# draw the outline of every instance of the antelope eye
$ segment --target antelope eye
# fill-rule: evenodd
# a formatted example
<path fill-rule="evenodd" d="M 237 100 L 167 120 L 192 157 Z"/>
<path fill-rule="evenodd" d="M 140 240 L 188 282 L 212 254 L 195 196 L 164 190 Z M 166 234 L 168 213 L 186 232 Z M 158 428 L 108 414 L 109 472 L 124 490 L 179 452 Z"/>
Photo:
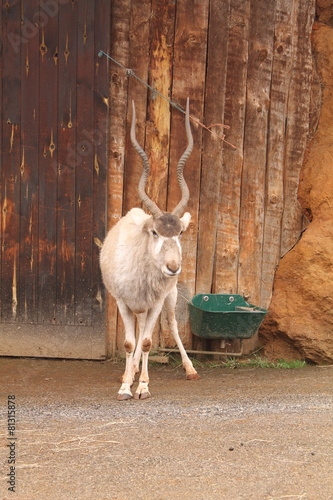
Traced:
<path fill-rule="evenodd" d="M 183 230 L 181 230 L 179 234 L 179 236 L 182 236 L 183 232 Z"/>
<path fill-rule="evenodd" d="M 157 237 L 158 235 L 156 231 L 154 230 L 151 231 L 151 232 L 154 237 Z"/>

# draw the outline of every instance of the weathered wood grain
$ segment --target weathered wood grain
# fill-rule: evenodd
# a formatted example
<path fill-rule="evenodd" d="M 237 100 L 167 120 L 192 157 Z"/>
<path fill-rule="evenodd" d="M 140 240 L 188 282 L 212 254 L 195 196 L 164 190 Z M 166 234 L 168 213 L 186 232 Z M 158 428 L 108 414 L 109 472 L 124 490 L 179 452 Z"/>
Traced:
<path fill-rule="evenodd" d="M 3 237 L 3 229 L 2 225 L 3 211 L 3 192 L 2 187 L 4 179 L 3 173 L 2 154 L 0 156 L 0 322 L 2 317 L 2 291 L 1 287 L 2 273 L 2 259 Z M 3 69 L 2 60 L 0 60 L 0 95 L 2 95 L 3 87 Z M 0 106 L 0 133 L 2 137 L 3 124 L 4 122 L 3 115 L 3 106 Z M 3 16 L 0 10 L 0 33 L 3 33 Z M 1 41 L 2 44 L 2 38 Z"/>
<path fill-rule="evenodd" d="M 224 195 L 221 191 L 222 159 L 223 141 L 215 137 L 207 131 L 203 131 L 203 147 L 199 213 L 196 282 L 196 293 L 210 293 L 213 285 L 214 264 L 216 247 L 216 236 L 218 224 L 220 197 Z M 228 48 L 229 14 L 230 5 L 229 1 L 222 4 L 219 0 L 214 0 L 210 3 L 206 73 L 204 122 L 207 126 L 223 123 L 226 80 L 226 75 Z M 221 127 L 215 127 L 211 130 L 217 134 L 222 135 L 225 129 Z"/>
<path fill-rule="evenodd" d="M 39 34 L 40 53 L 39 58 L 40 89 L 39 102 L 39 215 L 39 287 L 38 323 L 52 324 L 56 323 L 56 301 L 57 279 L 56 273 L 57 251 L 57 168 L 54 168 L 57 164 L 58 150 L 57 146 L 58 140 L 57 114 L 58 110 L 57 103 L 57 77 L 58 73 L 57 60 L 54 55 L 58 53 L 58 21 L 56 16 L 49 18 L 48 23 L 41 27 Z"/>
<path fill-rule="evenodd" d="M 273 60 L 270 95 L 270 108 L 268 129 L 267 150 L 265 211 L 263 248 L 262 255 L 261 290 L 260 303 L 264 309 L 268 307 L 271 299 L 274 276 L 274 271 L 278 264 L 280 257 L 281 227 L 284 198 L 283 180 L 284 176 L 284 158 L 287 112 L 287 106 L 291 81 L 292 43 L 292 35 L 295 10 L 290 8 L 290 0 L 277 0 L 275 10 L 275 20 Z"/>
<path fill-rule="evenodd" d="M 169 103 L 159 95 L 149 92 L 146 128 L 146 140 L 145 147 L 149 155 L 150 169 L 150 176 L 147 188 L 148 195 L 162 210 L 166 210 L 167 202 L 167 191 L 168 177 L 171 111 Z M 165 0 L 161 1 L 153 0 L 151 7 L 149 66 L 148 83 L 166 97 L 171 98 L 173 59 L 174 24 L 175 14 L 175 4 Z M 156 324 L 152 338 L 153 348 L 168 344 L 170 335 L 168 322 L 161 317 L 161 321 Z"/>
<path fill-rule="evenodd" d="M 244 141 L 244 156 L 241 180 L 240 226 L 240 237 L 238 271 L 238 292 L 252 303 L 260 305 L 261 279 L 265 204 L 267 145 L 267 134 L 270 103 L 270 92 L 273 52 L 274 30 L 275 0 L 265 1 L 258 0 L 251 5 L 249 23 L 249 52 L 246 91 L 246 103 Z M 252 351 L 257 345 L 257 335 L 244 342 L 245 350 Z"/>
<path fill-rule="evenodd" d="M 36 157 L 38 157 L 39 143 L 39 106 L 37 105 L 39 97 L 39 74 L 35 69 L 39 64 L 39 39 L 36 32 L 31 31 L 31 36 L 26 43 L 21 43 L 21 95 L 25 97 L 21 99 L 21 139 L 20 188 L 21 193 L 20 202 L 20 220 L 18 301 L 19 305 L 19 322 L 37 324 L 38 298 L 38 168 L 36 168 Z M 21 33 L 30 33 L 31 28 L 28 23 L 40 6 L 36 0 L 29 2 L 22 2 L 23 23 L 21 27 Z"/>
<path fill-rule="evenodd" d="M 66 4 L 59 10 L 59 51 L 58 64 L 59 72 L 64 77 L 59 80 L 58 89 L 58 163 L 54 165 L 57 169 L 58 194 L 57 225 L 57 298 L 56 313 L 57 323 L 75 325 L 74 309 L 75 297 L 75 220 L 76 204 L 75 183 L 76 165 L 78 154 L 76 145 L 77 117 L 77 87 L 76 83 L 77 49 L 77 31 L 72 27 L 77 25 L 77 5 Z"/>
<path fill-rule="evenodd" d="M 190 97 L 191 114 L 205 124 L 222 123 L 231 128 L 223 130 L 234 149 L 192 122 L 194 149 L 184 172 L 190 191 L 191 226 L 183 238 L 183 271 L 180 284 L 181 296 L 177 313 L 180 332 L 188 348 L 192 342 L 186 302 L 195 292 L 242 293 L 264 307 L 269 306 L 275 270 L 281 256 L 295 244 L 303 228 L 301 211 L 297 199 L 299 177 L 308 135 L 312 58 L 310 40 L 315 0 L 227 0 L 223 3 L 216 0 L 131 0 L 63 2 L 47 14 L 38 0 L 3 2 L 0 13 L 2 52 L 0 68 L 2 91 L 1 127 L 2 139 L 0 204 L 1 208 L 1 322 L 28 322 L 49 329 L 57 325 L 89 329 L 89 336 L 104 329 L 105 299 L 98 266 L 99 246 L 107 229 L 132 207 L 140 205 L 137 189 L 142 170 L 141 160 L 132 147 L 129 136 L 132 98 L 136 102 L 138 142 L 146 149 L 152 167 L 146 190 L 161 208 L 172 211 L 181 197 L 175 173 L 177 163 L 186 146 L 184 115 L 108 59 L 98 57 L 99 50 L 105 51 L 159 91 L 185 108 L 186 97 Z M 107 353 L 123 352 L 123 329 L 114 300 L 107 298 Z M 164 317 L 154 333 L 154 347 L 173 344 Z"/>
<path fill-rule="evenodd" d="M 107 134 L 108 76 L 107 60 L 99 67 L 95 64 L 102 40 L 109 42 L 109 29 L 100 29 L 110 17 L 110 2 L 99 0 L 97 4 L 70 2 L 49 5 L 33 0 L 29 2 L 24 0 L 4 3 L 0 12 L 1 32 L 1 82 L 3 99 L 1 109 L 2 158 L 1 179 L 1 322 L 34 323 L 41 337 L 56 324 L 74 327 L 76 307 L 78 325 L 94 323 L 94 329 L 86 330 L 91 343 L 90 352 L 83 346 L 82 357 L 100 356 L 104 325 L 103 312 L 105 307 L 98 265 L 98 248 L 93 242 L 102 238 L 105 230 L 106 203 L 105 196 L 107 145 L 105 138 Z M 104 136 L 100 143 L 94 133 L 99 124 Z M 82 45 L 77 47 L 77 25 L 82 35 Z M 81 122 L 77 120 L 76 103 L 80 104 Z M 27 341 L 22 330 L 22 342 Z M 77 87 L 85 90 L 76 94 Z M 96 6 L 97 18 L 93 15 Z"/>
<path fill-rule="evenodd" d="M 101 277 L 99 265 L 100 242 L 103 240 L 107 223 L 107 216 L 106 212 L 107 204 L 106 194 L 108 159 L 109 111 L 109 62 L 107 58 L 98 58 L 99 50 L 108 45 L 110 37 L 110 16 L 111 6 L 109 0 L 100 0 L 95 9 L 94 34 L 94 58 L 95 72 L 94 95 L 94 112 L 93 133 L 88 135 L 90 142 L 94 145 L 93 168 L 93 217 L 92 234 L 93 238 L 92 255 L 92 324 L 104 334 L 106 325 L 105 308 L 105 299 L 106 293 Z"/>
<path fill-rule="evenodd" d="M 239 232 L 241 193 L 241 180 L 243 164 L 243 150 L 247 70 L 248 56 L 250 3 L 231 0 L 230 5 L 228 48 L 224 117 L 223 122 L 231 128 L 227 133 L 227 140 L 234 145 L 236 149 L 225 146 L 223 150 L 223 166 L 221 184 L 221 193 L 218 216 L 215 265 L 213 293 L 236 293 L 238 288 L 238 267 L 240 236 Z"/>
<path fill-rule="evenodd" d="M 148 77 L 149 45 L 149 22 L 151 11 L 150 6 L 150 2 L 132 2 L 131 7 L 129 33 L 129 66 L 142 80 L 147 81 Z M 138 195 L 138 185 L 142 170 L 142 160 L 132 146 L 129 135 L 127 132 L 126 137 L 124 182 L 123 207 L 124 214 L 132 208 L 141 205 Z M 128 82 L 127 127 L 129 133 L 132 116 L 132 100 L 134 100 L 136 108 L 136 133 L 137 139 L 141 146 L 145 149 L 145 138 L 147 107 L 147 88 L 134 78 L 130 78 Z M 117 344 L 119 352 L 123 352 L 124 334 L 123 323 L 118 321 Z M 148 158 L 151 152 L 147 151 Z"/>
<path fill-rule="evenodd" d="M 262 254 L 265 201 L 265 195 L 267 148 L 267 132 L 269 112 L 274 30 L 275 0 L 258 0 L 251 5 L 249 20 L 249 52 L 246 91 L 246 103 L 244 141 L 244 157 L 241 181 L 240 220 L 240 238 L 238 280 L 238 292 L 258 306 L 260 301 Z"/>
<path fill-rule="evenodd" d="M 293 26 L 292 80 L 288 102 L 285 147 L 284 174 L 284 202 L 282 222 L 281 251 L 282 256 L 294 246 L 298 240 L 303 229 L 303 216 L 297 197 L 300 170 L 303 162 L 309 127 L 310 92 L 312 71 L 312 56 L 310 43 L 305 43 L 310 37 L 314 16 L 315 0 L 295 0 L 294 6 L 295 12 L 295 19 Z"/>
<path fill-rule="evenodd" d="M 110 94 L 110 118 L 108 186 L 107 211 L 108 213 L 108 230 L 122 217 L 123 209 L 124 169 L 125 169 L 126 127 L 127 95 L 128 77 L 123 69 L 118 66 L 114 63 L 111 63 Z M 112 2 L 111 11 L 111 56 L 116 60 L 120 62 L 123 66 L 128 67 L 129 61 L 129 36 L 130 10 L 131 0 L 126 0 L 122 2 Z M 106 339 L 107 353 L 114 354 L 117 349 L 117 343 L 118 331 L 121 327 L 121 322 L 118 316 L 117 306 L 115 301 L 108 293 L 107 302 L 107 332 Z"/>
<path fill-rule="evenodd" d="M 94 74 L 95 70 L 94 63 L 95 48 L 94 43 L 94 5 L 89 1 L 85 0 L 78 11 L 77 44 L 77 143 L 76 147 L 77 153 L 76 168 L 76 214 L 75 227 L 76 240 L 75 245 L 76 249 L 75 274 L 75 323 L 90 326 L 92 319 L 92 298 L 91 294 L 92 284 L 92 249 L 93 243 L 92 239 L 93 195 L 93 176 L 94 164 L 93 145 L 86 135 L 94 131 L 94 117 L 92 111 L 94 107 L 94 98 L 92 90 L 94 86 Z"/>
<path fill-rule="evenodd" d="M 111 228 L 121 218 L 123 211 L 123 199 L 126 135 L 127 90 L 128 82 L 128 76 L 124 70 L 111 61 L 110 66 L 111 75 L 110 84 L 110 152 L 108 180 L 109 181 L 108 196 L 108 228 Z M 125 67 L 129 66 L 129 33 L 130 11 L 130 0 L 121 3 L 113 2 L 111 14 L 111 56 Z"/>
<path fill-rule="evenodd" d="M 148 110 L 146 126 L 146 149 L 149 153 L 150 167 L 150 180 L 147 191 L 151 198 L 162 210 L 166 209 L 168 169 L 168 156 L 170 137 L 170 124 L 171 112 L 169 103 L 159 95 L 150 93 L 148 103 Z M 166 0 L 162 2 L 153 0 L 152 5 L 152 13 L 150 26 L 149 75 L 148 83 L 166 97 L 171 97 L 173 58 L 175 4 L 171 4 Z"/>
<path fill-rule="evenodd" d="M 20 173 L 21 153 L 20 149 L 21 133 L 21 118 L 20 95 L 21 90 L 20 43 L 14 45 L 14 41 L 20 38 L 20 7 L 18 3 L 11 4 L 7 3 L 3 8 L 3 17 L 2 21 L 3 31 L 3 42 L 2 49 L 8 56 L 2 59 L 2 88 L 3 94 L 2 111 L 2 159 L 1 182 L 2 199 L 1 212 L 1 287 L 2 321 L 16 322 L 19 318 L 19 306 L 18 300 L 19 286 L 19 245 L 20 223 Z"/>
<path fill-rule="evenodd" d="M 174 100 L 179 103 L 185 108 L 186 98 L 190 97 L 190 113 L 202 122 L 205 85 L 205 74 L 207 51 L 207 40 L 209 5 L 208 0 L 200 1 L 181 0 L 177 2 L 176 26 L 175 30 L 174 53 L 173 82 L 172 95 Z M 196 266 L 197 258 L 196 254 L 199 202 L 201 166 L 201 151 L 202 129 L 192 124 L 192 130 L 194 141 L 194 149 L 184 169 L 184 175 L 190 191 L 190 199 L 187 209 L 191 214 L 192 220 L 188 229 L 183 238 L 183 248 L 184 264 L 180 282 L 185 283 L 191 297 L 195 292 Z M 175 171 L 178 161 L 186 146 L 186 137 L 184 127 L 184 115 L 174 109 L 172 115 L 170 155 L 170 178 L 168 192 L 168 210 L 175 208 L 180 198 L 180 192 Z M 188 320 L 179 321 L 179 329 L 185 345 L 190 346 L 192 341 Z"/>
<path fill-rule="evenodd" d="M 150 6 L 150 2 L 135 2 L 131 1 L 131 8 L 129 34 L 129 66 L 135 73 L 139 77 L 147 83 L 148 75 L 149 47 L 149 22 L 151 11 Z M 135 206 L 141 205 L 138 195 L 137 189 L 142 170 L 142 163 L 139 156 L 132 146 L 128 132 L 126 137 L 123 207 L 123 213 L 125 213 Z M 136 133 L 137 139 L 140 145 L 145 149 L 145 124 L 147 113 L 147 88 L 134 78 L 130 78 L 128 82 L 128 100 L 127 117 L 128 131 L 132 117 L 132 100 L 134 100 L 136 108 Z M 148 150 L 147 154 L 149 158 Z"/>

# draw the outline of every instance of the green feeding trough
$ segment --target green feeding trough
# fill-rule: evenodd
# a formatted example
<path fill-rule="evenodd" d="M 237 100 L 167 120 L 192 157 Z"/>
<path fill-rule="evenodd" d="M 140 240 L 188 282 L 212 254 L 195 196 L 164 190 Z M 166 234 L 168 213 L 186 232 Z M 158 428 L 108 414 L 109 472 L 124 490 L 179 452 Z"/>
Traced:
<path fill-rule="evenodd" d="M 247 303 L 241 295 L 229 294 L 197 294 L 189 304 L 190 314 L 190 323 L 193 334 L 204 339 L 247 339 L 252 337 L 257 331 L 268 311 L 262 308 Z"/>

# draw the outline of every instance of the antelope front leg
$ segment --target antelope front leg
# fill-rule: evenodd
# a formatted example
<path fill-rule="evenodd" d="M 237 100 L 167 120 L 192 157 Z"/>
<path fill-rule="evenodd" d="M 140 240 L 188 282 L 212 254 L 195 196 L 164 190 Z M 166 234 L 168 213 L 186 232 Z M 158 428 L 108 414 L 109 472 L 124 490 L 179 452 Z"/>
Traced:
<path fill-rule="evenodd" d="M 144 338 L 141 345 L 142 353 L 142 367 L 138 386 L 136 391 L 134 395 L 134 399 L 146 399 L 152 396 L 149 391 L 148 361 L 149 353 L 151 348 L 152 342 L 150 338 Z"/>
<path fill-rule="evenodd" d="M 135 379 L 135 375 L 139 372 L 140 362 L 142 351 L 142 343 L 145 329 L 147 314 L 147 310 L 143 313 L 137 314 L 137 318 L 139 327 L 139 336 L 135 352 L 133 359 L 133 375 Z"/>
<path fill-rule="evenodd" d="M 125 371 L 122 378 L 122 384 L 118 392 L 117 399 L 119 401 L 131 399 L 133 396 L 131 391 L 131 387 L 133 383 L 134 378 L 133 365 L 133 355 L 135 347 L 135 328 L 134 317 L 132 313 L 128 307 L 120 299 L 117 302 L 120 313 L 124 323 L 125 329 L 125 340 L 124 345 L 126 353 L 126 362 Z"/>
<path fill-rule="evenodd" d="M 175 316 L 175 310 L 177 299 L 177 288 L 175 287 L 169 294 L 165 300 L 165 304 L 169 325 L 181 355 L 183 367 L 186 373 L 186 378 L 189 380 L 197 380 L 201 378 L 193 366 L 192 362 L 189 358 L 179 336 L 177 322 Z"/>
<path fill-rule="evenodd" d="M 157 304 L 153 310 L 149 310 L 145 322 L 144 329 L 141 330 L 142 324 L 140 326 L 140 334 L 142 357 L 142 367 L 138 386 L 136 391 L 134 395 L 134 399 L 146 399 L 152 396 L 149 391 L 148 359 L 149 354 L 152 344 L 152 335 L 155 324 L 158 317 L 160 313 L 162 308 L 163 302 Z"/>

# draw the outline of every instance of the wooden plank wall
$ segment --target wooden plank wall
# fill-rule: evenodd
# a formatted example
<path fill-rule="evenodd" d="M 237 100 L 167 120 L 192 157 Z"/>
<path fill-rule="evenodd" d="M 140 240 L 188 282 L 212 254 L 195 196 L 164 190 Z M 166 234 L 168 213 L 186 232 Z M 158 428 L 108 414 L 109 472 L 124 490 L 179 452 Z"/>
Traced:
<path fill-rule="evenodd" d="M 303 216 L 297 200 L 298 179 L 309 134 L 310 90 L 313 70 L 310 39 L 315 0 L 98 0 L 48 0 L 10 0 L 2 2 L 1 15 L 1 174 L 0 202 L 1 206 L 1 323 L 104 327 L 104 295 L 98 267 L 98 246 L 108 228 L 132 207 L 139 205 L 137 187 L 141 172 L 141 160 L 130 144 L 131 99 L 135 100 L 137 112 L 137 136 L 152 161 L 148 192 L 163 210 L 172 210 L 179 201 L 180 194 L 175 173 L 177 163 L 186 145 L 183 114 L 105 56 L 97 57 L 101 49 L 161 93 L 184 108 L 189 95 L 195 148 L 184 170 L 191 194 L 188 207 L 193 219 L 183 238 L 184 264 L 180 284 L 178 315 L 180 332 L 187 347 L 192 347 L 186 301 L 196 293 L 241 293 L 253 303 L 269 307 L 275 269 L 282 255 L 296 243 L 304 226 Z M 123 329 L 114 301 L 109 299 L 107 320 L 107 352 L 122 351 Z M 163 314 L 161 323 L 154 333 L 154 346 L 172 344 Z M 218 137 L 224 130 L 226 142 Z"/>
<path fill-rule="evenodd" d="M 108 48 L 110 41 L 110 4 L 107 0 L 89 1 L 64 0 L 60 2 L 32 0 L 8 0 L 1 5 L 1 31 L 2 54 L 0 67 L 2 84 L 1 141 L 1 322 L 46 325 L 98 326 L 103 331 L 105 323 L 103 301 L 104 294 L 99 271 L 99 243 L 104 238 L 106 223 L 106 193 L 108 148 L 109 72 L 108 61 L 98 58 L 99 48 Z"/>
<path fill-rule="evenodd" d="M 227 144 L 198 125 L 192 122 L 195 147 L 184 172 L 192 195 L 188 207 L 192 215 L 191 226 L 183 238 L 184 266 L 180 284 L 181 291 L 178 312 L 181 334 L 188 348 L 193 342 L 186 312 L 186 299 L 199 292 L 240 293 L 252 302 L 264 307 L 269 307 L 275 270 L 281 256 L 297 242 L 303 227 L 303 216 L 297 200 L 298 177 L 309 133 L 309 118 L 312 63 L 310 34 L 314 16 L 314 0 L 176 0 L 113 0 L 112 5 L 112 19 L 110 55 L 168 98 L 184 107 L 187 95 L 190 99 L 192 116 L 205 125 L 224 124 Z M 131 146 L 128 134 L 131 116 L 130 101 L 135 100 L 137 111 L 137 136 L 150 158 L 151 172 L 147 191 L 162 209 L 172 210 L 180 197 L 175 174 L 175 166 L 186 144 L 183 115 L 115 64 L 111 63 L 110 91 L 111 109 L 111 126 L 108 210 L 110 227 L 133 206 L 138 206 L 137 186 L 141 171 L 141 162 Z M 109 350 L 122 350 L 123 333 L 114 302 L 109 300 Z M 162 315 L 161 329 L 154 335 L 154 344 L 172 344 Z M 214 132 L 221 133 L 221 127 L 212 127 Z"/>

